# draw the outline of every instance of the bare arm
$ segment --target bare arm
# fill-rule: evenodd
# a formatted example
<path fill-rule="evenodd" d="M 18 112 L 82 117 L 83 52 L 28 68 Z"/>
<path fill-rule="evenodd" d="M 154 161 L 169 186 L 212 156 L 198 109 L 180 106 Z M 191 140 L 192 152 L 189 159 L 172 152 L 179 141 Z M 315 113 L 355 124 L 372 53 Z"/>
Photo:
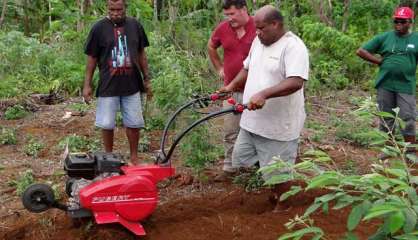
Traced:
<path fill-rule="evenodd" d="M 250 98 L 250 103 L 249 101 L 248 106 L 249 110 L 253 110 L 261 108 L 264 106 L 267 99 L 272 98 L 284 96 L 287 96 L 297 91 L 303 87 L 304 81 L 305 80 L 300 77 L 290 77 L 279 83 L 269 88 L 267 88 L 257 93 Z"/>
<path fill-rule="evenodd" d="M 148 65 L 147 56 L 144 48 L 138 52 L 138 63 L 144 79 L 144 81 L 148 81 L 150 80 L 149 69 Z"/>
<path fill-rule="evenodd" d="M 138 62 L 143 78 L 146 91 L 149 97 L 153 96 L 152 95 L 152 92 L 150 82 L 150 77 L 148 64 L 146 52 L 144 48 L 142 48 L 138 53 Z"/>
<path fill-rule="evenodd" d="M 356 52 L 357 55 L 363 59 L 374 64 L 379 65 L 382 63 L 382 59 L 377 57 L 366 50 L 362 48 L 359 48 Z"/>
<path fill-rule="evenodd" d="M 223 87 L 218 90 L 220 92 L 232 92 L 237 90 L 238 89 L 243 89 L 245 85 L 247 78 L 248 74 L 248 70 L 242 68 L 235 78 L 226 86 Z"/>
<path fill-rule="evenodd" d="M 217 51 L 217 46 L 216 48 L 212 41 L 213 40 L 209 40 L 208 45 L 207 44 L 209 58 L 215 69 L 221 78 L 223 79 L 224 76 L 223 63 Z"/>
<path fill-rule="evenodd" d="M 86 70 L 84 83 L 83 90 L 83 96 L 86 103 L 88 103 L 91 101 L 92 95 L 92 81 L 95 69 L 96 69 L 97 63 L 97 58 L 91 57 L 93 56 L 88 56 L 87 59 Z"/>

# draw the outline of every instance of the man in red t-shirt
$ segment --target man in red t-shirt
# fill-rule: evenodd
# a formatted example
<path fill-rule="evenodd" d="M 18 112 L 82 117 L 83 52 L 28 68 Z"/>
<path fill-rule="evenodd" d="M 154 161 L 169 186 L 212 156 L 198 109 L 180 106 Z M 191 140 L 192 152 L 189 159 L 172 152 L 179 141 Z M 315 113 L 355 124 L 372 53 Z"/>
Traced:
<path fill-rule="evenodd" d="M 256 30 L 254 22 L 251 16 L 249 16 L 245 0 L 224 0 L 223 5 L 223 11 L 226 19 L 217 26 L 208 42 L 208 51 L 209 57 L 220 78 L 226 87 L 235 77 L 239 73 L 243 66 L 243 62 L 246 58 L 249 52 L 252 42 L 256 35 Z M 232 162 L 231 157 L 235 141 L 239 132 L 240 115 L 226 115 L 224 119 L 224 139 L 225 157 L 223 165 L 223 169 L 224 173 L 218 179 L 223 179 L 237 170 L 232 167 Z M 231 95 L 239 102 L 242 102 L 242 91 L 244 86 Z M 218 47 L 222 47 L 224 51 L 223 62 L 217 51 Z M 224 107 L 227 107 L 227 103 L 224 100 Z"/>

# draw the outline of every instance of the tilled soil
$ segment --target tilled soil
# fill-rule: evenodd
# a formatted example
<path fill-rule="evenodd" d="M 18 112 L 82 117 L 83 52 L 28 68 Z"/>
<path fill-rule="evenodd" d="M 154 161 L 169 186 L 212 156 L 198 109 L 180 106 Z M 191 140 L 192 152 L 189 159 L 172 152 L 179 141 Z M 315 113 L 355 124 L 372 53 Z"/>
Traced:
<path fill-rule="evenodd" d="M 276 238 L 287 231 L 285 224 L 296 215 L 302 215 L 313 200 L 320 193 L 316 192 L 305 193 L 297 196 L 285 203 L 287 209 L 278 212 L 274 211 L 275 205 L 269 201 L 270 191 L 266 190 L 248 193 L 239 188 L 226 184 L 215 184 L 216 187 L 202 189 L 187 196 L 179 197 L 176 192 L 182 187 L 172 186 L 168 194 L 173 195 L 173 199 L 159 205 L 157 209 L 143 224 L 147 232 L 147 237 L 136 238 L 121 226 L 117 225 L 105 225 L 97 226 L 87 219 L 78 225 L 71 221 L 64 213 L 54 210 L 38 215 L 24 213 L 25 218 L 16 216 L 14 225 L 7 229 L 2 239 L 141 239 L 164 240 L 170 239 L 177 240 L 189 240 L 236 239 L 251 240 L 258 239 L 263 240 Z M 341 211 L 331 211 L 327 214 L 321 213 L 312 214 L 316 224 L 323 229 L 328 239 L 341 239 L 345 236 L 346 228 L 346 220 L 350 209 L 345 209 Z M 360 226 L 355 232 L 360 239 L 366 239 L 377 227 L 373 224 Z"/>
<path fill-rule="evenodd" d="M 24 209 L 16 193 L 17 187 L 10 183 L 18 178 L 25 170 L 32 169 L 36 182 L 45 182 L 56 185 L 56 189 L 64 189 L 65 177 L 62 170 L 61 150 L 57 149 L 58 142 L 66 136 L 73 134 L 81 135 L 90 138 L 99 138 L 100 134 L 94 128 L 94 111 L 90 110 L 83 116 L 74 116 L 68 119 L 63 118 L 68 108 L 68 102 L 57 105 L 42 105 L 38 111 L 25 119 L 12 121 L 0 120 L 0 126 L 16 127 L 18 135 L 18 145 L 0 145 L 0 239 L 134 239 L 138 239 L 119 225 L 96 225 L 93 220 L 86 219 L 80 222 L 73 221 L 64 213 L 58 210 L 52 210 L 39 214 L 30 213 Z M 210 174 L 204 182 L 190 179 L 190 170 L 181 166 L 180 160 L 175 160 L 180 177 L 166 181 L 160 187 L 160 203 L 155 212 L 142 223 L 148 235 L 139 239 L 163 240 L 236 239 L 260 240 L 275 239 L 288 231 L 284 225 L 297 215 L 301 216 L 320 192 L 307 192 L 294 197 L 284 203 L 285 210 L 275 212 L 275 204 L 268 200 L 272 192 L 266 188 L 255 192 L 245 192 L 242 187 L 229 182 L 221 183 L 213 182 Z M 368 159 L 376 154 L 372 151 L 355 147 L 341 142 L 337 145 L 332 143 L 319 145 L 309 141 L 309 131 L 305 131 L 300 148 L 319 147 L 330 154 L 338 164 L 344 165 L 347 159 L 357 163 L 351 170 L 367 171 L 370 163 Z M 342 239 L 346 232 L 346 221 L 350 208 L 337 211 L 331 211 L 327 214 L 321 213 L 312 214 L 316 225 L 325 231 L 327 239 Z M 45 146 L 37 157 L 28 157 L 23 150 L 29 136 L 41 139 Z M 127 143 L 124 130 L 118 129 L 115 136 L 115 149 L 124 154 L 128 153 Z M 149 132 L 150 142 L 150 152 L 141 154 L 141 158 L 150 160 L 151 152 L 158 149 L 160 132 Z M 366 239 L 377 229 L 374 223 L 359 225 L 356 233 L 360 239 Z M 322 111 L 313 111 L 319 114 L 315 116 L 320 118 Z"/>

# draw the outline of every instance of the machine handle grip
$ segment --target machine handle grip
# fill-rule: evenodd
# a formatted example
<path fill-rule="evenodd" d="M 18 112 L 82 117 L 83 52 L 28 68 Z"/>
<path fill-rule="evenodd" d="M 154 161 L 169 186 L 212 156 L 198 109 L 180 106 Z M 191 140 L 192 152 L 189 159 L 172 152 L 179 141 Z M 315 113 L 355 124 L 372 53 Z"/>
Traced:
<path fill-rule="evenodd" d="M 227 92 L 223 92 L 221 93 L 214 93 L 209 96 L 210 100 L 212 101 L 216 101 L 226 97 L 231 93 Z"/>
<path fill-rule="evenodd" d="M 245 104 L 236 104 L 234 107 L 234 113 L 239 114 L 243 112 L 244 110 L 248 108 L 249 107 Z"/>

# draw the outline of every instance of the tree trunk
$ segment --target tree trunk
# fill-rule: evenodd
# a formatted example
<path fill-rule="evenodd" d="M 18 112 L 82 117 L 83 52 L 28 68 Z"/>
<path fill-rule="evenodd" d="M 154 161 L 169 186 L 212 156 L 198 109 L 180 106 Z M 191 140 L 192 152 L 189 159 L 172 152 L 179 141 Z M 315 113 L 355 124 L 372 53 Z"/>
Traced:
<path fill-rule="evenodd" d="M 349 0 L 344 0 L 343 18 L 342 27 L 342 32 L 346 32 L 348 27 L 348 21 L 350 13 L 349 9 L 350 7 L 351 1 Z"/>
<path fill-rule="evenodd" d="M 178 1 L 174 0 L 174 3 L 171 3 L 171 1 L 169 1 L 168 9 L 170 26 L 170 30 L 172 37 L 172 38 L 175 42 L 176 38 L 176 36 L 175 25 L 177 20 L 178 14 L 178 7 L 177 2 Z"/>
<path fill-rule="evenodd" d="M 51 0 L 48 0 L 48 16 L 49 28 L 51 28 L 52 22 L 52 5 Z"/>
<path fill-rule="evenodd" d="M 2 13 L 1 11 L 0 22 L 0 29 L 4 21 L 6 12 L 7 10 L 7 4 L 8 0 L 3 0 Z"/>
<path fill-rule="evenodd" d="M 334 23 L 332 19 L 332 4 L 330 0 L 328 2 L 328 8 L 324 2 L 324 0 L 319 0 L 319 2 L 315 0 L 312 0 L 312 5 L 316 12 L 320 20 L 320 21 L 329 26 L 334 26 Z M 329 16 L 330 14 L 331 16 L 331 17 Z"/>
<path fill-rule="evenodd" d="M 23 3 L 23 10 L 24 14 L 23 18 L 24 24 L 24 32 L 25 36 L 29 36 L 30 34 L 30 21 L 29 16 L 30 14 L 27 7 L 29 5 L 27 0 L 24 0 Z"/>
<path fill-rule="evenodd" d="M 153 8 L 154 6 L 153 13 L 154 11 L 153 16 L 154 14 L 153 19 L 154 21 L 158 21 L 162 19 L 161 13 L 163 6 L 163 1 L 161 0 L 153 0 Z"/>
<path fill-rule="evenodd" d="M 77 0 L 76 3 L 77 1 L 77 6 L 78 6 L 80 11 L 78 16 L 77 23 L 77 31 L 79 32 L 83 30 L 84 28 L 84 0 Z"/>
<path fill-rule="evenodd" d="M 158 0 L 153 0 L 153 19 L 156 23 L 158 20 Z"/>

